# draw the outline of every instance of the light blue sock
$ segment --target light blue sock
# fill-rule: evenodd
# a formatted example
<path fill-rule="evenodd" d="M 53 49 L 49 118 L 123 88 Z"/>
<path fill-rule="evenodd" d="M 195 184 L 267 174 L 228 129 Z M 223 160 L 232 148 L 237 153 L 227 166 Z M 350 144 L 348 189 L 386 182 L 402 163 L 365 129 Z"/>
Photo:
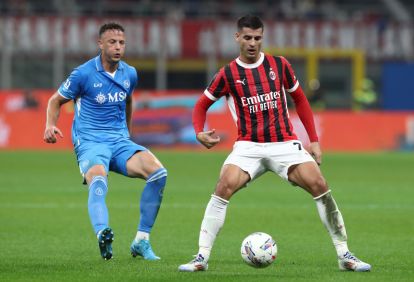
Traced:
<path fill-rule="evenodd" d="M 140 207 L 140 220 L 138 230 L 150 233 L 156 219 L 162 199 L 163 195 L 163 191 L 166 184 L 167 174 L 167 170 L 164 168 L 160 168 L 148 177 L 146 186 L 145 186 L 141 196 Z"/>
<path fill-rule="evenodd" d="M 108 188 L 107 187 L 107 178 L 103 176 L 94 176 L 89 186 L 88 209 L 90 220 L 94 229 L 96 235 L 100 231 L 108 226 L 108 212 L 105 200 Z"/>

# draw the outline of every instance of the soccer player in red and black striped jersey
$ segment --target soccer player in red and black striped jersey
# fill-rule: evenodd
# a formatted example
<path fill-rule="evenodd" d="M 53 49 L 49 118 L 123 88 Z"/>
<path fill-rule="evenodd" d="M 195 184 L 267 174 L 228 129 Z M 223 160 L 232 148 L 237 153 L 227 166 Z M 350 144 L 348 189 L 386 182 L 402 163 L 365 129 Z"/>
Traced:
<path fill-rule="evenodd" d="M 206 270 L 212 247 L 216 237 L 224 222 L 228 203 L 233 194 L 253 180 L 269 170 L 293 184 L 299 186 L 313 196 L 321 219 L 330 234 L 337 253 L 340 270 L 369 271 L 372 267 L 355 257 L 349 250 L 347 244 L 347 236 L 342 216 L 323 176 L 319 168 L 322 155 L 315 128 L 311 108 L 290 64 L 284 57 L 267 55 L 261 52 L 264 28 L 262 21 L 256 16 L 247 15 L 238 19 L 235 39 L 240 48 L 240 56 L 219 70 L 196 104 L 193 114 L 193 123 L 198 141 L 206 147 L 211 148 L 220 142 L 220 137 L 215 135 L 215 129 L 204 131 L 207 110 L 213 103 L 222 97 L 226 99 L 238 129 L 238 138 L 231 153 L 224 162 L 216 188 L 207 206 L 201 226 L 199 241 L 199 250 L 197 255 L 191 262 L 179 266 L 179 270 L 192 272 Z M 308 134 L 310 142 L 309 153 L 297 138 L 289 118 L 286 97 L 287 93 L 292 97 L 298 114 Z"/>

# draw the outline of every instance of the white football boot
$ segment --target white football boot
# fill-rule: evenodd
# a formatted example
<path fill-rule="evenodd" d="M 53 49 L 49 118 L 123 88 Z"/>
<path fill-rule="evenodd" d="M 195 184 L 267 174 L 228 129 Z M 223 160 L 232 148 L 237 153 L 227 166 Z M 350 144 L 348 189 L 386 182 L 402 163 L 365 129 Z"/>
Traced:
<path fill-rule="evenodd" d="M 339 269 L 342 270 L 346 270 L 359 272 L 363 272 L 370 271 L 371 269 L 371 265 L 360 260 L 356 257 L 350 252 L 346 252 L 343 256 L 338 257 L 338 261 Z"/>
<path fill-rule="evenodd" d="M 194 259 L 188 263 L 179 266 L 178 270 L 182 272 L 189 272 L 204 271 L 208 269 L 208 265 L 207 260 L 206 262 L 204 258 L 201 254 L 197 254 Z"/>

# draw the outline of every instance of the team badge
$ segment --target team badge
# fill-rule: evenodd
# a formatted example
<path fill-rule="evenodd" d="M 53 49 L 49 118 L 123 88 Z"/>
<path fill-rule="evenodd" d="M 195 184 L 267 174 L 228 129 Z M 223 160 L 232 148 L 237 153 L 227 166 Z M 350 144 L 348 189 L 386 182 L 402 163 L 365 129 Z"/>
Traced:
<path fill-rule="evenodd" d="M 277 79 L 276 78 L 276 73 L 271 69 L 273 68 L 270 68 L 269 75 L 269 77 L 273 80 Z"/>
<path fill-rule="evenodd" d="M 95 98 L 95 101 L 100 104 L 101 104 L 105 103 L 106 99 L 105 95 L 100 92 Z"/>
<path fill-rule="evenodd" d="M 124 80 L 123 84 L 126 89 L 128 89 L 130 86 L 130 81 L 128 80 Z"/>

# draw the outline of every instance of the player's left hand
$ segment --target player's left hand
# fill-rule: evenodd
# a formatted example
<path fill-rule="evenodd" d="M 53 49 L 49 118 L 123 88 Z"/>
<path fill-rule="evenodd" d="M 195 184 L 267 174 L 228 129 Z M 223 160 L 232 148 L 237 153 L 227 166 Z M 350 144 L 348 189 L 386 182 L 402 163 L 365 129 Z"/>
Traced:
<path fill-rule="evenodd" d="M 309 153 L 310 153 L 317 163 L 319 165 L 321 165 L 322 161 L 322 152 L 320 148 L 319 142 L 313 142 L 311 143 L 310 144 Z"/>
<path fill-rule="evenodd" d="M 196 137 L 199 142 L 207 148 L 209 149 L 213 147 L 220 142 L 220 137 L 218 136 L 214 136 L 215 132 L 215 128 L 211 130 L 197 133 Z"/>

